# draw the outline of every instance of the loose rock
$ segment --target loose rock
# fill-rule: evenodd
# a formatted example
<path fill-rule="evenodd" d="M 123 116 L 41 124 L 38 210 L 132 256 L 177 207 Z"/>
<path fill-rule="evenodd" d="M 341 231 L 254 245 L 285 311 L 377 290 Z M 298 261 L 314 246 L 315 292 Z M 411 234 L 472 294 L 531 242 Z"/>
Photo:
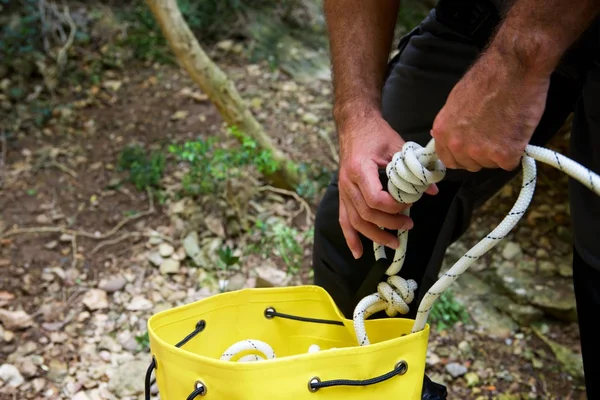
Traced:
<path fill-rule="evenodd" d="M 173 274 L 179 272 L 180 264 L 180 262 L 176 260 L 172 259 L 167 259 L 159 266 L 160 273 L 165 275 L 168 274 Z"/>
<path fill-rule="evenodd" d="M 3 381 L 7 386 L 14 387 L 18 387 L 25 382 L 24 378 L 22 376 L 19 371 L 14 365 L 8 364 L 4 364 L 0 366 L 0 381 Z"/>
<path fill-rule="evenodd" d="M 142 311 L 151 309 L 153 304 L 149 300 L 142 296 L 136 296 L 131 299 L 131 300 L 127 306 L 126 309 L 132 311 Z"/>
<path fill-rule="evenodd" d="M 104 290 L 98 289 L 90 289 L 84 294 L 82 301 L 85 306 L 91 311 L 108 308 L 108 303 L 107 294 Z"/>
<path fill-rule="evenodd" d="M 466 374 L 468 370 L 466 369 L 468 368 L 463 365 L 458 363 L 450 363 L 446 365 L 446 372 L 452 376 L 453 378 L 457 378 Z"/>
<path fill-rule="evenodd" d="M 264 266 L 256 268 L 257 279 L 256 280 L 256 288 L 265 287 L 280 287 L 287 286 L 291 280 L 291 276 L 289 276 L 283 271 L 278 269 L 271 266 Z"/>
<path fill-rule="evenodd" d="M 9 311 L 4 309 L 0 309 L 0 321 L 6 330 L 19 330 L 28 328 L 32 326 L 33 320 L 30 315 L 25 312 L 21 310 L 17 311 Z"/>
<path fill-rule="evenodd" d="M 502 252 L 502 256 L 506 259 L 509 260 L 513 260 L 521 256 L 522 252 L 521 248 L 519 244 L 514 242 L 508 242 L 505 246 Z"/>
<path fill-rule="evenodd" d="M 105 292 L 110 293 L 116 292 L 121 290 L 126 286 L 127 280 L 122 276 L 114 276 L 101 280 L 98 285 L 98 288 L 105 291 Z"/>
<path fill-rule="evenodd" d="M 161 243 L 158 248 L 159 255 L 162 257 L 166 258 L 172 255 L 174 251 L 174 247 L 171 245 L 167 243 Z"/>

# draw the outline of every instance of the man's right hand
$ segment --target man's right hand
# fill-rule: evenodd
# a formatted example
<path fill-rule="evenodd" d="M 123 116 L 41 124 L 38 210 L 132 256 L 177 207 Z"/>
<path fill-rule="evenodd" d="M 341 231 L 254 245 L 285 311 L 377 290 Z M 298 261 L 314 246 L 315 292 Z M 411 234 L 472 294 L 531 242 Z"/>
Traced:
<path fill-rule="evenodd" d="M 395 153 L 401 150 L 404 141 L 380 115 L 362 118 L 356 122 L 338 121 L 338 128 L 340 140 L 339 198 L 339 221 L 348 245 L 355 258 L 361 258 L 363 251 L 359 233 L 376 242 L 394 249 L 398 247 L 397 236 L 378 228 L 381 227 L 395 230 L 412 228 L 413 224 L 411 219 L 401 212 L 411 205 L 398 203 L 383 187 L 379 177 L 379 168 L 385 168 Z M 435 186 L 428 189 L 427 193 L 435 194 L 437 190 Z"/>

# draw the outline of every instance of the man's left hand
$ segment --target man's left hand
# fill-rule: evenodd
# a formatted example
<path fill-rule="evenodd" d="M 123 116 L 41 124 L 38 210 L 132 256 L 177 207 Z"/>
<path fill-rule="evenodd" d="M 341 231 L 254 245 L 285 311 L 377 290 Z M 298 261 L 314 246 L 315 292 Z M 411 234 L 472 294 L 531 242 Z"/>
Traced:
<path fill-rule="evenodd" d="M 543 114 L 549 85 L 549 76 L 545 74 L 535 74 L 492 49 L 480 58 L 457 84 L 450 93 L 446 103 L 435 119 L 431 133 L 436 142 L 436 151 L 440 159 L 450 169 L 464 169 L 475 172 L 483 168 L 501 168 L 510 171 L 518 167 L 521 158 Z"/>

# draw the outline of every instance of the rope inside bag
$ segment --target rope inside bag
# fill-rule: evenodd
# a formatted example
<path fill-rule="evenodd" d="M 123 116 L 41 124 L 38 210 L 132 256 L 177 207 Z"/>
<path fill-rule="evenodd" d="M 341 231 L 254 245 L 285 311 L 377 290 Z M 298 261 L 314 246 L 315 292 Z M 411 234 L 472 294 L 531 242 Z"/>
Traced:
<path fill-rule="evenodd" d="M 518 198 L 510 211 L 497 227 L 466 253 L 445 273 L 432 286 L 425 295 L 420 303 L 412 330 L 413 334 L 425 328 L 427 319 L 435 301 L 473 262 L 485 254 L 507 235 L 526 212 L 534 193 L 536 180 L 536 167 L 535 160 L 548 164 L 560 170 L 592 190 L 595 194 L 600 195 L 600 176 L 567 157 L 548 149 L 528 144 L 521 161 L 523 176 L 522 185 Z M 445 174 L 445 168 L 435 153 L 435 142 L 432 138 L 425 148 L 413 142 L 406 142 L 401 152 L 397 153 L 386 169 L 388 180 L 388 191 L 398 201 L 404 203 L 412 203 L 419 199 L 429 186 L 442 180 Z M 353 318 L 357 339 L 360 345 L 370 344 L 364 325 L 364 320 L 378 311 L 386 310 L 387 315 L 394 316 L 398 313 L 405 314 L 409 311 L 408 305 L 414 298 L 414 291 L 418 285 L 412 280 L 405 280 L 397 276 L 404 262 L 408 236 L 406 230 L 398 230 L 399 246 L 395 253 L 393 261 L 386 272 L 389 277 L 386 282 L 382 282 L 378 285 L 377 292 L 362 299 L 356 307 Z M 374 242 L 375 260 L 386 258 L 384 246 Z"/>

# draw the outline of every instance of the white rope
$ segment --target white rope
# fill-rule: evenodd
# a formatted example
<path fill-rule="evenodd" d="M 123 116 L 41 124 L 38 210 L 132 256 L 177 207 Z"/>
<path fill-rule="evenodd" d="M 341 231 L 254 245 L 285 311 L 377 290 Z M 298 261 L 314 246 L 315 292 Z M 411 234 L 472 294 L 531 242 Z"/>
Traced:
<path fill-rule="evenodd" d="M 568 158 L 551 150 L 529 144 L 521 161 L 523 173 L 523 182 L 518 198 L 510 211 L 498 226 L 465 254 L 445 273 L 432 286 L 425 295 L 419 306 L 412 333 L 420 331 L 425 327 L 427 319 L 435 301 L 473 262 L 485 254 L 507 235 L 526 212 L 534 193 L 536 181 L 536 167 L 535 160 L 551 165 L 583 184 L 595 193 L 600 195 L 600 178 L 597 174 Z M 429 185 L 439 182 L 445 174 L 445 168 L 434 153 L 435 143 L 433 138 L 424 149 L 414 142 L 407 142 L 401 152 L 397 153 L 387 167 L 388 191 L 399 202 L 412 203 L 419 199 Z M 414 298 L 414 292 L 416 285 L 413 280 L 406 281 L 396 276 L 404 263 L 407 241 L 407 231 L 398 231 L 399 245 L 391 265 L 386 272 L 389 277 L 386 281 L 379 284 L 377 293 L 365 297 L 357 306 L 354 313 L 354 325 L 358 343 L 367 346 L 370 342 L 364 326 L 364 320 L 374 313 L 385 309 L 388 315 L 405 314 L 409 311 L 408 305 Z M 374 249 L 376 260 L 386 258 L 384 246 L 374 242 Z M 417 166 L 415 159 L 422 165 Z"/>
<path fill-rule="evenodd" d="M 526 212 L 534 193 L 536 181 L 536 167 L 535 160 L 548 164 L 560 170 L 581 183 L 600 196 L 600 176 L 572 160 L 551 150 L 536 146 L 528 145 L 521 161 L 523 176 L 523 182 L 518 198 L 510 211 L 498 226 L 465 254 L 445 273 L 432 286 L 425 295 L 419 306 L 411 332 L 415 333 L 423 329 L 435 301 L 472 263 L 491 249 L 508 234 Z M 388 191 L 396 201 L 403 203 L 413 203 L 420 199 L 429 186 L 442 180 L 447 170 L 435 153 L 435 143 L 433 138 L 425 148 L 413 142 L 406 142 L 400 152 L 396 153 L 386 169 L 388 180 Z M 390 266 L 386 271 L 387 280 L 378 284 L 377 292 L 362 299 L 355 308 L 353 319 L 355 332 L 359 345 L 364 346 L 370 344 L 364 321 L 373 314 L 385 310 L 387 315 L 408 314 L 409 304 L 414 300 L 417 283 L 413 280 L 406 280 L 396 275 L 400 272 L 405 259 L 408 235 L 407 230 L 399 230 L 397 235 L 400 242 Z M 252 353 L 243 357 L 238 361 L 254 361 L 275 358 L 274 350 L 266 343 L 256 340 L 244 340 L 233 345 L 224 352 L 221 359 L 230 360 L 242 351 Z M 383 245 L 374 242 L 374 251 L 376 260 L 387 258 Z M 319 345 L 311 345 L 308 353 L 320 351 Z"/>

